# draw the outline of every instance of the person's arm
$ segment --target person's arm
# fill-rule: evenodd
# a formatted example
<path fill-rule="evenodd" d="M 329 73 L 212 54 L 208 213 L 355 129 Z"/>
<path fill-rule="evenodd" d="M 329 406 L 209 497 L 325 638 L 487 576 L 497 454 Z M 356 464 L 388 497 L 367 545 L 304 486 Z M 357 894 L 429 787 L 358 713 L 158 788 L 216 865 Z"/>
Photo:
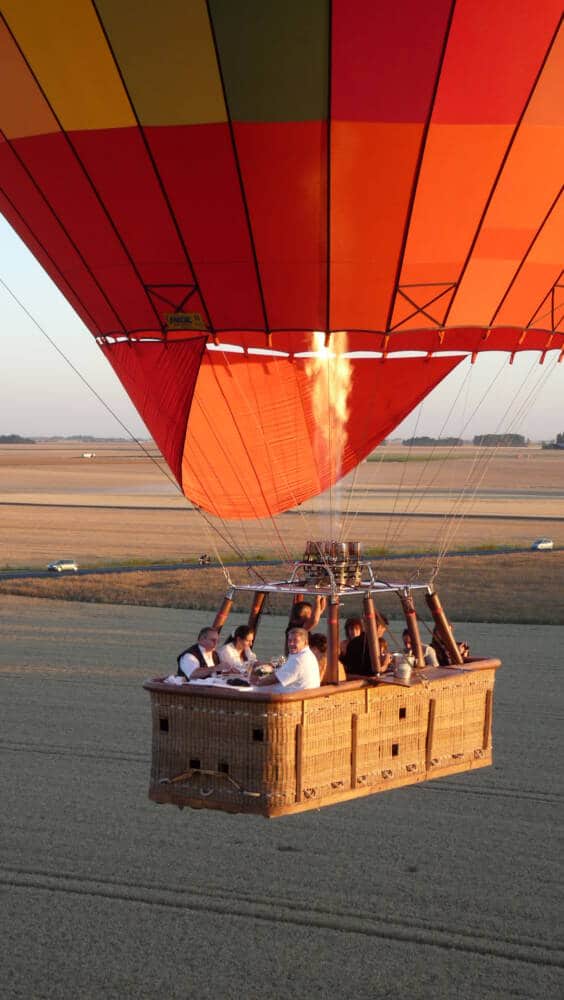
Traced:
<path fill-rule="evenodd" d="M 195 656 L 191 653 L 183 653 L 178 662 L 178 665 L 182 674 L 189 680 L 193 675 L 194 671 L 200 666 Z"/>
<path fill-rule="evenodd" d="M 315 628 L 318 624 L 322 615 L 325 610 L 327 602 L 325 596 L 317 595 L 315 599 L 314 606 L 312 610 L 312 616 L 303 626 L 309 631 Z"/>
<path fill-rule="evenodd" d="M 212 672 L 210 668 L 204 668 L 200 666 L 197 658 L 192 653 L 185 653 L 180 657 L 179 666 L 181 671 L 188 680 L 192 678 L 196 679 L 201 678 L 209 677 Z"/>
<path fill-rule="evenodd" d="M 387 650 L 381 652 L 380 659 L 380 672 L 384 672 L 388 670 L 392 661 L 392 657 L 391 653 Z"/>
<path fill-rule="evenodd" d="M 209 678 L 214 673 L 214 668 L 197 666 L 197 668 L 193 670 L 188 679 L 202 679 Z"/>
<path fill-rule="evenodd" d="M 253 672 L 251 683 L 256 686 L 265 686 L 272 685 L 278 683 L 278 679 L 274 670 L 262 676 L 257 675 Z"/>

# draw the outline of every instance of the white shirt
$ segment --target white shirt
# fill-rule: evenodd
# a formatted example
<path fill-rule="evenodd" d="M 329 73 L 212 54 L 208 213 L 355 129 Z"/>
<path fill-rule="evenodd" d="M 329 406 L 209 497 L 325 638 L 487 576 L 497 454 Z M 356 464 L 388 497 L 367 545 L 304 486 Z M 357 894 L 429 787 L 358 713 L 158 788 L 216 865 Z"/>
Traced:
<path fill-rule="evenodd" d="M 190 653 L 185 653 L 180 657 L 179 664 L 180 669 L 188 679 L 194 670 L 200 667 L 201 665 L 196 657 Z M 206 665 L 212 668 L 215 666 L 213 655 L 213 651 L 205 651 L 202 646 L 198 644 Z"/>
<path fill-rule="evenodd" d="M 427 666 L 435 667 L 439 666 L 437 655 L 435 650 L 432 646 L 428 645 L 424 645 L 423 648 L 424 659 Z"/>
<path fill-rule="evenodd" d="M 424 660 L 426 666 L 435 667 L 439 666 L 437 655 L 435 650 L 432 646 L 423 644 L 422 649 Z M 403 651 L 408 655 L 412 655 L 411 650 Z"/>
<path fill-rule="evenodd" d="M 246 650 L 242 659 L 234 644 L 230 642 L 222 646 L 218 651 L 219 658 L 221 666 L 227 666 L 237 671 L 244 670 L 246 666 L 251 664 L 256 661 L 257 657 L 251 649 Z"/>
<path fill-rule="evenodd" d="M 320 677 L 318 661 L 312 650 L 308 646 L 296 653 L 290 654 L 283 665 L 276 668 L 275 673 L 279 686 L 279 690 L 287 692 L 320 687 Z M 278 687 L 277 684 L 271 687 Z"/>

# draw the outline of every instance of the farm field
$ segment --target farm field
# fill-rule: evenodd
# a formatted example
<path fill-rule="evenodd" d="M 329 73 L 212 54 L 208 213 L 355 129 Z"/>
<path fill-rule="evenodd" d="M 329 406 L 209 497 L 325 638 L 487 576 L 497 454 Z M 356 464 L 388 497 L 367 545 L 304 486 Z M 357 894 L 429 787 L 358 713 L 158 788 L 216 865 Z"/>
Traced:
<path fill-rule="evenodd" d="M 0 657 L 3 832 L 0 867 L 3 896 L 3 994 L 11 1000 L 95 1000 L 151 1000 L 155 997 L 239 1000 L 240 995 L 286 1000 L 334 996 L 358 1000 L 409 995 L 414 1000 L 502 1000 L 517 996 L 534 1000 L 562 995 L 564 959 L 559 934 L 560 921 L 558 819 L 561 812 L 562 627 L 465 625 L 465 636 L 477 653 L 500 655 L 504 662 L 495 682 L 494 767 L 270 822 L 257 818 L 156 806 L 147 799 L 150 758 L 150 705 L 141 681 L 172 668 L 176 654 L 208 619 L 206 612 L 46 601 L 3 596 L 0 602 Z M 259 632 L 260 653 L 278 651 L 285 621 L 268 615 Z"/>
<path fill-rule="evenodd" d="M 557 545 L 564 545 L 564 454 L 539 449 L 499 449 L 495 454 L 471 446 L 437 453 L 388 445 L 377 452 L 375 461 L 366 462 L 338 488 L 277 519 L 275 524 L 213 522 L 224 537 L 212 533 L 204 516 L 189 507 L 161 463 L 149 459 L 132 443 L 96 443 L 96 458 L 83 460 L 81 443 L 0 447 L 0 567 L 38 567 L 55 558 L 71 556 L 82 564 L 94 566 L 112 562 L 189 561 L 205 549 L 229 559 L 241 551 L 252 558 L 298 556 L 307 538 L 340 537 L 361 539 L 367 548 L 395 551 L 435 550 L 447 542 L 452 549 L 502 544 L 528 547 L 535 537 L 549 533 Z"/>
<path fill-rule="evenodd" d="M 333 509 L 342 513 L 329 516 L 327 495 L 268 524 L 214 522 L 222 536 L 213 533 L 202 515 L 190 507 L 161 468 L 130 442 L 97 442 L 95 459 L 83 459 L 81 443 L 50 443 L 0 447 L 0 567 L 42 569 L 54 558 L 73 557 L 84 567 L 194 561 L 203 550 L 225 559 L 299 557 L 308 538 L 341 537 L 361 539 L 381 576 L 429 579 L 437 563 L 434 554 L 445 544 L 455 551 L 484 547 L 514 546 L 529 549 L 533 538 L 549 534 L 557 546 L 564 546 L 564 454 L 534 447 L 486 452 L 469 446 L 448 452 L 409 449 L 391 445 L 381 448 L 332 498 Z M 462 620 L 564 623 L 564 552 L 539 553 L 530 552 L 444 558 L 436 582 L 451 616 Z M 221 571 L 174 571 L 41 580 L 0 581 L 0 592 L 98 602 L 214 608 L 226 581 Z M 451 491 L 468 480 L 476 494 L 458 507 Z M 417 553 L 405 561 L 386 562 L 382 553 Z M 233 580 L 249 579 L 245 570 L 232 569 Z M 278 577 L 283 569 L 268 571 Z"/>

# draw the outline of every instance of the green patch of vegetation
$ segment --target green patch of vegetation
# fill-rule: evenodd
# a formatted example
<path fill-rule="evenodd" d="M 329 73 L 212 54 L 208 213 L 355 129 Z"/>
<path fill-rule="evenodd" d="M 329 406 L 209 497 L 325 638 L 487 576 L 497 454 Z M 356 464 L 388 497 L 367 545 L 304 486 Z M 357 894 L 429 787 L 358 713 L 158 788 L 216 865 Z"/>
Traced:
<path fill-rule="evenodd" d="M 17 434 L 9 434 L 7 435 L 0 435 L 0 445 L 13 444 L 34 444 L 36 443 L 35 439 L 24 437 Z"/>
<path fill-rule="evenodd" d="M 402 454 L 398 453 L 392 454 L 381 454 L 375 452 L 367 457 L 366 462 L 399 463 L 444 462 L 445 458 L 444 452 L 436 453 L 418 453 Z M 449 462 L 466 457 L 464 454 L 454 454 L 449 456 Z"/>

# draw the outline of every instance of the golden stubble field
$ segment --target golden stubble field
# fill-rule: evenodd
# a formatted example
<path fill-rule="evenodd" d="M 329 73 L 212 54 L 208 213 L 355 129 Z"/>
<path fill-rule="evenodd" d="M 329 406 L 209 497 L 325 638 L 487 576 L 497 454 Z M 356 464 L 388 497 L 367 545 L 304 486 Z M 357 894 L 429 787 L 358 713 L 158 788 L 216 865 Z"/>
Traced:
<path fill-rule="evenodd" d="M 34 446 L 0 446 L 0 567 L 43 567 L 47 561 L 68 555 L 89 566 L 126 561 L 188 561 L 204 550 L 230 559 L 238 550 L 251 557 L 298 555 L 308 537 L 360 538 L 367 547 L 392 551 L 435 550 L 447 542 L 452 549 L 489 545 L 529 545 L 536 536 L 549 534 L 557 545 L 564 544 L 564 454 L 538 449 L 501 449 L 496 453 L 469 447 L 431 454 L 424 448 L 409 454 L 407 448 L 388 446 L 377 453 L 385 460 L 365 462 L 334 491 L 303 505 L 299 511 L 278 517 L 275 523 L 237 522 L 228 524 L 214 523 L 220 533 L 211 532 L 205 517 L 189 508 L 162 461 L 152 461 L 132 442 L 84 444 L 48 442 Z M 94 459 L 81 458 L 84 449 L 97 451 Z"/>
<path fill-rule="evenodd" d="M 271 523 L 214 523 L 218 532 L 180 496 L 163 464 L 151 460 L 132 443 L 47 443 L 30 446 L 0 447 L 0 567 L 43 569 L 53 558 L 74 557 L 83 568 L 134 563 L 193 561 L 203 550 L 228 561 L 242 554 L 251 559 L 298 557 L 307 538 L 339 537 L 360 539 L 368 550 L 411 554 L 407 562 L 388 562 L 376 554 L 377 571 L 384 577 L 428 579 L 436 564 L 432 554 L 446 546 L 454 551 L 486 546 L 529 546 L 535 537 L 549 535 L 558 547 L 564 545 L 564 454 L 535 448 L 486 451 L 468 446 L 448 453 L 391 446 L 379 449 L 377 460 L 364 463 L 342 486 Z M 564 622 L 564 552 L 485 556 L 460 556 L 443 560 L 437 581 L 452 617 L 471 620 Z M 221 572 L 175 571 L 0 583 L 0 592 L 101 602 L 213 608 L 226 580 Z M 95 459 L 82 458 L 84 450 L 96 450 Z"/>

